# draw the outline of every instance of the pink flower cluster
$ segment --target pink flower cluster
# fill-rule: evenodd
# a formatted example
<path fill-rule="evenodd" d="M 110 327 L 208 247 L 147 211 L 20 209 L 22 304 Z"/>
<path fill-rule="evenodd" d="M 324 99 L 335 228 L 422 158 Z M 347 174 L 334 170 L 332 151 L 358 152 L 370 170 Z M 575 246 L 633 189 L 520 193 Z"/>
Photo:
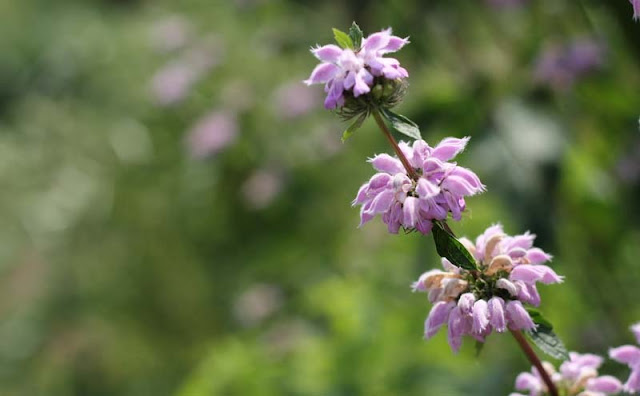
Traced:
<path fill-rule="evenodd" d="M 400 79 L 408 77 L 408 72 L 400 65 L 398 60 L 393 58 L 385 58 L 384 55 L 392 52 L 396 52 L 409 42 L 407 38 L 402 38 L 392 35 L 391 28 L 372 34 L 363 40 L 361 48 L 353 50 L 348 48 L 344 49 L 332 44 L 314 48 L 310 51 L 322 62 L 316 66 L 308 80 L 303 81 L 308 85 L 317 84 L 325 84 L 325 91 L 327 95 L 324 108 L 331 109 L 342 106 L 345 100 L 344 93 L 351 92 L 355 98 L 370 92 L 375 77 L 381 77 L 391 80 Z"/>
<path fill-rule="evenodd" d="M 569 352 L 570 360 L 566 361 L 561 364 L 559 372 L 555 371 L 554 367 L 546 361 L 542 364 L 561 394 L 584 396 L 601 396 L 617 394 L 622 391 L 622 385 L 619 380 L 611 376 L 598 376 L 598 369 L 604 361 L 602 357 L 591 354 L 579 354 L 575 352 Z M 529 391 L 528 396 L 541 396 L 548 392 L 547 388 L 538 371 L 533 366 L 531 372 L 524 372 L 518 375 L 515 382 L 516 389 L 523 391 Z M 520 393 L 511 393 L 510 396 L 526 396 Z"/>
<path fill-rule="evenodd" d="M 360 189 L 352 205 L 361 205 L 361 226 L 379 214 L 391 233 L 397 233 L 401 226 L 407 230 L 416 229 L 425 235 L 431 231 L 433 220 L 445 220 L 450 212 L 455 220 L 460 220 L 465 207 L 464 196 L 471 196 L 484 191 L 484 186 L 474 172 L 449 161 L 464 149 L 469 139 L 446 138 L 433 148 L 423 140 L 415 140 L 412 146 L 400 141 L 399 146 L 411 165 L 420 176 L 417 180 L 412 180 L 408 175 L 400 160 L 387 154 L 377 155 L 369 160 L 378 172 L 366 183 Z"/>
<path fill-rule="evenodd" d="M 624 386 L 626 392 L 631 393 L 640 392 L 640 348 L 632 345 L 626 345 L 610 349 L 609 354 L 612 359 L 628 365 L 631 370 L 631 373 L 627 381 Z M 640 322 L 630 327 L 635 336 L 638 343 L 640 343 Z"/>
<path fill-rule="evenodd" d="M 453 351 L 458 351 L 461 345 L 463 335 L 469 335 L 482 342 L 492 331 L 503 332 L 507 330 L 533 330 L 536 326 L 522 303 L 538 306 L 541 300 L 535 283 L 540 282 L 546 284 L 559 283 L 563 280 L 548 266 L 543 264 L 551 259 L 550 255 L 532 245 L 536 235 L 528 233 L 515 236 L 507 236 L 500 225 L 493 225 L 477 238 L 475 244 L 463 237 L 459 240 L 476 259 L 479 270 L 474 274 L 453 265 L 447 259 L 441 258 L 444 270 L 432 270 L 425 273 L 412 285 L 413 290 L 428 293 L 428 297 L 433 306 L 425 322 L 425 338 L 432 338 L 444 324 L 448 325 L 448 341 Z"/>

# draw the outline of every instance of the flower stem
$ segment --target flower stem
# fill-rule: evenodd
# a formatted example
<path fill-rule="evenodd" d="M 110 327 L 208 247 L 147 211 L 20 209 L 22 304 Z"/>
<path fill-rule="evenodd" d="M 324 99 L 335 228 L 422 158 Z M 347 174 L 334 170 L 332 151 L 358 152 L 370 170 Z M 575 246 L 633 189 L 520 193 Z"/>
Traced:
<path fill-rule="evenodd" d="M 418 180 L 419 177 L 414 168 L 410 164 L 406 157 L 402 151 L 399 147 L 396 141 L 387 127 L 382 118 L 379 111 L 373 111 L 372 114 L 378 125 L 383 133 L 387 138 L 389 142 L 392 146 L 396 154 L 402 163 L 407 172 L 409 177 L 414 180 Z"/>
<path fill-rule="evenodd" d="M 510 330 L 512 335 L 516 340 L 529 360 L 535 367 L 545 383 L 549 393 L 552 396 L 558 396 L 558 392 L 556 387 L 549 376 L 549 375 L 542 365 L 540 360 L 534 351 L 524 337 L 520 330 Z"/>

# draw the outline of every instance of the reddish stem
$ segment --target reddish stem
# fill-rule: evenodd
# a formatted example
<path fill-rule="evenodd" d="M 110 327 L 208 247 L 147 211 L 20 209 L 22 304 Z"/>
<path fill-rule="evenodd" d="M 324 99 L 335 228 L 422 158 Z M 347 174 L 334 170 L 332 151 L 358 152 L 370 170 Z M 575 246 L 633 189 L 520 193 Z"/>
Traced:
<path fill-rule="evenodd" d="M 546 385 L 550 395 L 553 396 L 558 396 L 558 392 L 556 387 L 549 376 L 538 357 L 534 351 L 524 337 L 520 330 L 510 330 L 512 335 L 516 340 L 529 360 L 536 368 Z"/>
<path fill-rule="evenodd" d="M 396 154 L 402 163 L 407 172 L 408 176 L 412 179 L 417 181 L 419 177 L 414 168 L 410 164 L 406 157 L 399 147 L 396 141 L 390 132 L 383 120 L 378 111 L 373 111 L 372 114 L 378 125 L 392 146 Z"/>

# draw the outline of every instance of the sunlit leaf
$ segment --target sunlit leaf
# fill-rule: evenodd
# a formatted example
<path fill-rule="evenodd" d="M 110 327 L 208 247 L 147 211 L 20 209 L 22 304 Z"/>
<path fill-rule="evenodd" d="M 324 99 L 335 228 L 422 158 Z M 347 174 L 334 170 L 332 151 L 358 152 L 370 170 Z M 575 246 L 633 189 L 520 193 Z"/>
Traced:
<path fill-rule="evenodd" d="M 338 29 L 334 28 L 333 29 L 334 37 L 337 44 L 341 47 L 346 49 L 347 48 L 354 49 L 354 44 L 352 40 L 348 34 Z"/>

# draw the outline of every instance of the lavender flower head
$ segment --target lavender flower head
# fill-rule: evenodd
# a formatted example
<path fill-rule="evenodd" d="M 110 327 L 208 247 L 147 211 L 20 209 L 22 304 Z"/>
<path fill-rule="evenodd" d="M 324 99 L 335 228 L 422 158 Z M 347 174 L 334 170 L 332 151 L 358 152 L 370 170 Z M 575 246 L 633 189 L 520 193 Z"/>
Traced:
<path fill-rule="evenodd" d="M 543 362 L 543 366 L 558 389 L 560 394 L 583 396 L 604 396 L 617 394 L 622 391 L 622 383 L 613 376 L 598 376 L 598 369 L 604 361 L 602 357 L 591 354 L 579 354 L 575 352 L 569 352 L 570 359 L 562 363 L 557 373 L 549 362 Z M 511 393 L 510 396 L 541 396 L 546 394 L 548 390 L 538 371 L 533 366 L 530 372 L 523 372 L 518 375 L 515 382 L 516 389 L 529 392 L 525 395 L 520 393 Z"/>
<path fill-rule="evenodd" d="M 632 393 L 640 392 L 640 348 L 633 345 L 624 345 L 619 347 L 610 349 L 609 354 L 610 358 L 617 361 L 628 365 L 631 370 L 631 373 L 627 381 L 624 386 L 625 392 Z M 630 327 L 635 336 L 638 343 L 640 344 L 640 322 Z"/>
<path fill-rule="evenodd" d="M 409 42 L 407 38 L 402 38 L 392 35 L 392 29 L 387 29 L 373 34 L 362 40 L 360 48 L 343 48 L 332 44 L 316 47 L 311 49 L 312 54 L 321 61 L 315 68 L 308 79 L 303 82 L 308 85 L 317 84 L 325 84 L 325 91 L 327 95 L 324 104 L 326 109 L 333 109 L 344 106 L 346 98 L 350 97 L 357 98 L 370 92 L 376 83 L 385 80 L 396 80 L 408 77 L 408 72 L 402 67 L 397 59 L 384 57 L 388 53 L 396 52 Z"/>
<path fill-rule="evenodd" d="M 537 286 L 537 281 L 544 284 L 561 283 L 562 279 L 545 262 L 551 260 L 551 256 L 540 249 L 533 246 L 535 235 L 527 233 L 515 236 L 509 236 L 505 234 L 501 225 L 493 225 L 477 238 L 475 244 L 465 237 L 459 239 L 475 259 L 479 270 L 472 273 L 455 266 L 445 258 L 441 258 L 444 271 L 435 269 L 424 273 L 412 286 L 413 290 L 428 293 L 428 297 L 433 306 L 425 322 L 425 338 L 432 338 L 444 324 L 448 325 L 448 341 L 453 351 L 457 352 L 462 344 L 462 335 L 469 335 L 482 342 L 492 331 L 503 332 L 507 330 L 533 330 L 536 326 L 523 304 L 538 306 L 540 302 Z"/>
<path fill-rule="evenodd" d="M 379 214 L 391 233 L 397 233 L 401 226 L 406 230 L 417 230 L 424 234 L 430 233 L 434 220 L 445 220 L 450 212 L 455 220 L 461 220 L 461 214 L 465 209 L 465 196 L 471 196 L 484 191 L 484 186 L 474 172 L 449 161 L 464 149 L 469 139 L 446 138 L 433 148 L 423 140 L 416 140 L 411 147 L 403 141 L 398 145 L 419 176 L 418 180 L 412 180 L 408 175 L 400 160 L 387 154 L 376 155 L 369 161 L 378 172 L 366 183 L 360 189 L 352 205 L 361 205 L 361 226 Z"/>

